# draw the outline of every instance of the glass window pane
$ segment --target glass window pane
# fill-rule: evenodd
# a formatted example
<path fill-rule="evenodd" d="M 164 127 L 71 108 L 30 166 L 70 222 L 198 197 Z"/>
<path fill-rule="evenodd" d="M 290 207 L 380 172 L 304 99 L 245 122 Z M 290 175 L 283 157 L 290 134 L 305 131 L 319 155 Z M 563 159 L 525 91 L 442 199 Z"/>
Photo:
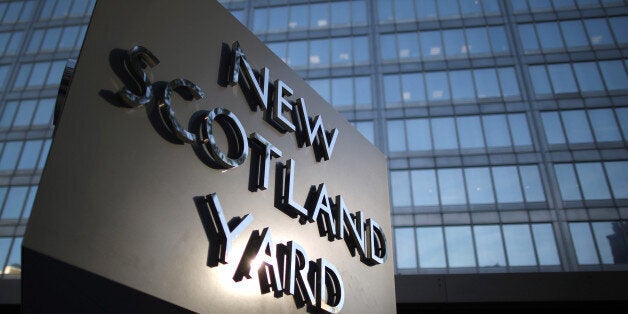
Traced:
<path fill-rule="evenodd" d="M 416 0 L 416 4 L 415 6 L 416 12 L 416 16 L 417 16 L 419 20 L 432 20 L 437 18 L 437 10 L 435 0 Z"/>
<path fill-rule="evenodd" d="M 589 126 L 585 112 L 581 110 L 572 110 L 568 111 L 561 111 L 562 121 L 564 126 L 568 141 L 573 144 L 574 143 L 585 143 L 592 142 L 593 138 Z"/>
<path fill-rule="evenodd" d="M 628 199 L 628 161 L 618 161 L 616 162 L 606 162 L 605 167 L 608 175 L 608 179 L 610 183 L 613 194 L 616 199 Z"/>
<path fill-rule="evenodd" d="M 318 3 L 316 4 L 310 4 L 310 28 L 314 29 L 323 28 L 327 28 L 329 24 L 328 17 L 328 3 Z"/>
<path fill-rule="evenodd" d="M 414 230 L 411 228 L 395 228 L 395 245 L 397 269 L 401 269 L 416 268 L 417 264 L 416 259 L 416 250 Z"/>
<path fill-rule="evenodd" d="M 477 94 L 479 98 L 499 97 L 500 93 L 499 86 L 495 69 L 477 69 L 472 71 L 473 72 L 477 89 Z"/>
<path fill-rule="evenodd" d="M 565 144 L 565 139 L 562 128 L 562 124 L 560 120 L 559 116 L 557 112 L 542 112 L 541 116 L 546 137 L 549 144 Z"/>
<path fill-rule="evenodd" d="M 318 67 L 329 66 L 329 40 L 310 40 L 310 46 L 309 61 L 310 67 Z"/>
<path fill-rule="evenodd" d="M 571 164 L 555 164 L 554 167 L 559 185 L 561 196 L 564 201 L 575 200 L 580 200 L 581 198 L 579 188 L 579 184 L 575 175 L 575 173 Z"/>
<path fill-rule="evenodd" d="M 523 202 L 523 198 L 521 194 L 521 188 L 517 168 L 513 166 L 501 166 L 492 168 L 494 182 L 496 191 L 497 201 L 501 203 Z"/>
<path fill-rule="evenodd" d="M 389 22 L 393 21 L 394 18 L 393 13 L 393 8 L 389 0 L 378 0 L 377 2 L 379 17 L 380 22 Z"/>
<path fill-rule="evenodd" d="M 625 139 L 628 139 L 628 108 L 618 108 L 615 110 L 617 115 L 620 126 Z"/>
<path fill-rule="evenodd" d="M 508 52 L 510 51 L 508 41 L 506 37 L 505 30 L 503 26 L 494 26 L 489 28 L 489 32 L 491 40 L 492 51 L 496 54 Z"/>
<path fill-rule="evenodd" d="M 397 34 L 398 48 L 398 53 L 397 57 L 400 59 L 415 59 L 419 57 L 419 53 L 418 40 L 417 34 L 413 32 L 414 33 L 403 33 Z"/>
<path fill-rule="evenodd" d="M 39 62 L 41 63 L 36 63 L 34 64 L 32 73 L 29 80 L 27 84 L 27 87 L 36 87 L 41 86 L 44 84 L 49 67 L 50 64 L 47 62 Z"/>
<path fill-rule="evenodd" d="M 80 30 L 80 26 L 75 26 L 73 27 L 66 27 L 63 31 L 59 45 L 59 50 L 66 50 L 73 49 L 75 45 L 76 40 Z"/>
<path fill-rule="evenodd" d="M 628 262 L 628 248 L 626 241 L 628 235 L 623 227 L 621 222 L 592 222 L 592 226 L 595 238 L 600 255 L 603 264 L 622 264 Z"/>
<path fill-rule="evenodd" d="M 468 70 L 464 70 L 460 71 L 452 71 L 449 73 L 452 90 L 452 96 L 454 100 L 461 102 L 467 101 L 465 102 L 471 101 L 475 99 L 475 92 L 471 76 L 471 72 Z"/>
<path fill-rule="evenodd" d="M 268 27 L 268 10 L 265 8 L 256 8 L 254 11 L 254 17 L 253 30 L 257 33 L 266 32 Z"/>
<path fill-rule="evenodd" d="M 387 120 L 388 142 L 388 148 L 390 152 L 397 152 L 406 150 L 405 130 L 404 121 L 402 120 Z"/>
<path fill-rule="evenodd" d="M 449 267 L 455 268 L 456 267 L 472 267 L 476 266 L 474 255 L 474 247 L 470 227 L 466 226 L 456 226 L 454 227 L 445 227 L 445 235 L 447 246 L 447 254 L 449 263 Z"/>
<path fill-rule="evenodd" d="M 549 75 L 554 89 L 554 93 L 560 94 L 561 93 L 569 93 L 578 91 L 571 68 L 569 64 L 549 64 L 548 69 Z"/>
<path fill-rule="evenodd" d="M 326 79 L 319 79 L 315 80 L 311 80 L 307 82 L 319 95 L 323 97 L 326 101 L 331 103 L 331 95 L 330 84 L 330 80 Z"/>
<path fill-rule="evenodd" d="M 332 61 L 331 59 L 332 64 L 350 64 L 353 60 L 351 50 L 351 39 L 347 37 L 341 38 L 335 38 L 331 40 L 332 52 Z"/>
<path fill-rule="evenodd" d="M 283 42 L 278 42 L 280 43 L 268 43 L 267 46 L 270 50 L 278 56 L 282 61 L 287 62 L 287 54 L 286 52 L 287 44 Z"/>
<path fill-rule="evenodd" d="M 411 206 L 410 190 L 409 177 L 407 171 L 391 171 L 390 174 L 391 185 L 392 201 L 393 206 Z"/>
<path fill-rule="evenodd" d="M 0 159 L 0 171 L 10 171 L 14 169 L 21 151 L 22 146 L 23 142 L 19 141 L 12 141 L 6 143 Z"/>
<path fill-rule="evenodd" d="M 441 149 L 457 149 L 457 143 L 456 130 L 453 118 L 447 117 L 449 118 L 435 118 L 431 119 L 432 127 L 432 135 L 434 139 L 434 148 L 438 150 Z"/>
<path fill-rule="evenodd" d="M 440 31 L 423 31 L 419 33 L 419 38 L 421 46 L 421 54 L 423 59 L 441 59 L 443 56 L 443 48 L 440 35 Z"/>
<path fill-rule="evenodd" d="M 567 48 L 584 48 L 588 47 L 588 43 L 584 34 L 586 34 L 583 26 L 581 20 L 573 20 L 569 21 L 561 21 L 560 26 L 566 42 Z"/>
<path fill-rule="evenodd" d="M 33 114 L 35 110 L 37 104 L 36 100 L 24 100 L 20 102 L 18 110 L 13 123 L 14 127 L 26 126 L 30 125 Z"/>
<path fill-rule="evenodd" d="M 401 93 L 399 83 L 399 76 L 395 75 L 385 75 L 383 79 L 384 83 L 384 93 L 385 95 L 386 107 L 391 107 L 398 106 L 401 102 Z"/>
<path fill-rule="evenodd" d="M 450 100 L 447 76 L 446 72 L 429 72 L 425 74 L 425 80 L 427 84 L 427 90 L 428 100 L 434 101 Z"/>
<path fill-rule="evenodd" d="M 425 103 L 425 91 L 423 79 L 422 74 L 403 74 L 400 76 L 402 85 L 402 93 L 403 103 L 408 104 Z"/>
<path fill-rule="evenodd" d="M 351 6 L 352 24 L 355 25 L 365 25 L 366 23 L 366 17 L 367 11 L 365 1 L 360 1 L 362 0 L 355 1 L 355 0 L 351 2 Z"/>
<path fill-rule="evenodd" d="M 561 35 L 556 22 L 549 22 L 547 23 L 540 23 L 536 24 L 537 31 L 539 38 L 540 44 L 544 51 L 561 48 L 565 47 L 564 46 L 561 37 Z"/>
<path fill-rule="evenodd" d="M 508 114 L 508 120 L 513 140 L 515 145 L 517 146 L 532 145 L 530 134 L 525 114 Z"/>
<path fill-rule="evenodd" d="M 482 148 L 485 146 L 484 143 L 483 135 L 479 116 L 467 116 L 456 118 L 458 133 L 460 141 L 460 148 Z"/>
<path fill-rule="evenodd" d="M 435 170 L 415 170 L 411 172 L 413 200 L 415 206 L 419 206 L 438 205 L 438 187 L 437 189 Z"/>
<path fill-rule="evenodd" d="M 585 222 L 581 223 L 570 223 L 569 226 L 578 262 L 578 264 L 582 265 L 593 264 L 598 264 L 599 262 L 595 246 L 589 226 L 589 224 Z"/>
<path fill-rule="evenodd" d="M 353 64 L 365 64 L 369 63 L 370 59 L 369 48 L 367 37 L 363 36 L 359 37 L 352 37 L 353 47 Z"/>
<path fill-rule="evenodd" d="M 603 169 L 600 163 L 577 163 L 576 168 L 585 200 L 610 199 L 610 194 L 606 182 Z"/>
<path fill-rule="evenodd" d="M 11 102 L 7 102 L 5 106 L 4 111 L 0 120 L 0 127 L 3 128 L 7 128 L 11 126 L 14 117 L 18 107 L 18 102 L 16 101 L 9 101 Z"/>
<path fill-rule="evenodd" d="M 285 30 L 287 29 L 287 7 L 283 6 L 273 7 L 269 9 L 268 26 L 268 31 L 273 32 Z"/>
<path fill-rule="evenodd" d="M 542 65 L 535 66 L 529 66 L 529 71 L 531 80 L 533 84 L 535 94 L 538 96 L 550 94 L 551 92 L 550 86 L 545 67 Z"/>
<path fill-rule="evenodd" d="M 620 141 L 622 140 L 620 132 L 615 121 L 614 115 L 612 109 L 595 109 L 588 112 L 589 116 L 592 126 L 595 137 L 598 142 L 613 141 Z"/>
<path fill-rule="evenodd" d="M 486 28 L 480 27 L 475 28 L 470 28 L 465 30 L 466 34 L 468 51 L 471 54 L 477 55 L 478 54 L 485 54 L 491 52 L 488 35 Z M 470 1 L 466 1 L 465 3 L 470 3 Z"/>
<path fill-rule="evenodd" d="M 30 169 L 34 169 L 37 163 L 43 141 L 44 140 L 31 140 L 25 142 L 24 148 L 17 168 L 20 170 Z"/>
<path fill-rule="evenodd" d="M 47 158 L 50 148 L 52 140 L 51 139 L 47 139 L 44 143 L 44 147 L 43 145 L 41 156 L 39 160 L 38 167 L 36 168 L 40 169 L 43 169 L 45 164 L 47 160 Z"/>
<path fill-rule="evenodd" d="M 402 21 L 408 21 L 413 20 L 415 19 L 414 12 L 414 4 L 412 0 L 395 0 L 394 4 L 395 8 L 395 19 L 397 22 Z"/>
<path fill-rule="evenodd" d="M 431 142 L 431 134 L 429 125 L 429 121 L 426 119 L 411 119 L 406 121 L 406 127 L 408 139 L 408 146 L 409 150 L 414 151 L 428 151 L 432 149 Z"/>
<path fill-rule="evenodd" d="M 494 203 L 493 188 L 489 168 L 468 168 L 464 170 L 465 174 L 468 195 L 470 204 L 490 204 Z"/>
<path fill-rule="evenodd" d="M 339 108 L 350 106 L 354 104 L 353 97 L 353 80 L 350 78 L 334 78 L 331 83 L 332 91 L 332 97 L 331 102 L 334 107 Z"/>
<path fill-rule="evenodd" d="M 331 3 L 331 26 L 341 26 L 350 25 L 350 21 L 351 15 L 346 13 L 351 12 L 351 3 L 347 1 Z"/>
<path fill-rule="evenodd" d="M 307 44 L 307 42 L 303 41 L 292 41 L 288 43 L 288 53 L 287 64 L 294 68 L 297 68 L 306 66 L 308 61 Z"/>
<path fill-rule="evenodd" d="M 608 90 L 615 90 L 628 89 L 628 75 L 621 61 L 616 60 L 612 61 L 603 61 L 599 62 L 600 67 L 605 82 Z"/>
<path fill-rule="evenodd" d="M 447 266 L 446 262 L 444 245 L 443 232 L 441 227 L 420 227 L 416 229 L 416 235 L 419 252 L 419 264 L 421 268 L 444 268 Z"/>
<path fill-rule="evenodd" d="M 533 24 L 519 24 L 518 28 L 524 52 L 533 52 L 539 50 L 539 46 L 537 38 Z"/>
<path fill-rule="evenodd" d="M 465 41 L 464 36 L 462 29 L 454 29 L 452 30 L 446 30 L 442 31 L 443 41 L 445 45 L 445 51 L 447 57 L 460 57 L 466 55 L 468 49 Z"/>
<path fill-rule="evenodd" d="M 67 63 L 67 61 L 57 61 L 53 62 L 46 81 L 46 85 L 56 85 L 60 84 L 62 75 L 64 70 Z"/>
<path fill-rule="evenodd" d="M 3 271 L 5 266 L 4 264 L 6 259 L 9 252 L 10 247 L 12 239 L 13 238 L 5 237 L 0 237 L 0 268 L 1 266 Z"/>
<path fill-rule="evenodd" d="M 370 77 L 354 77 L 355 92 L 355 104 L 358 109 L 368 109 L 372 107 L 371 82 Z"/>
<path fill-rule="evenodd" d="M 356 122 L 355 125 L 358 131 L 365 137 L 373 144 L 375 143 L 374 138 L 374 129 L 373 122 L 369 121 L 365 121 L 363 122 Z"/>
<path fill-rule="evenodd" d="M 58 42 L 61 35 L 62 28 L 51 28 L 46 30 L 46 35 L 44 36 L 42 45 L 40 49 L 42 51 L 51 51 L 56 49 L 57 45 Z"/>
<path fill-rule="evenodd" d="M 5 219 L 18 219 L 20 216 L 28 191 L 28 186 L 14 186 L 9 189 L 4 206 L 1 217 L 0 218 Z"/>
<path fill-rule="evenodd" d="M 538 259 L 540 265 L 559 265 L 560 262 L 557 251 L 555 238 L 551 224 L 533 224 L 532 227 L 534 242 L 537 252 Z"/>
<path fill-rule="evenodd" d="M 306 29 L 308 24 L 308 5 L 295 5 L 290 7 L 290 13 L 289 17 L 288 24 L 289 29 Z"/>
<path fill-rule="evenodd" d="M 534 165 L 528 166 L 520 166 L 519 168 L 521 176 L 525 198 L 527 202 L 541 202 L 545 201 L 545 196 L 539 172 L 538 166 Z"/>
<path fill-rule="evenodd" d="M 518 82 L 516 78 L 515 73 L 513 68 L 499 68 L 498 71 L 500 79 L 502 94 L 505 97 L 512 97 L 520 95 L 518 84 Z"/>
<path fill-rule="evenodd" d="M 628 17 L 624 16 L 619 17 L 615 17 L 608 19 L 618 44 L 624 44 L 628 43 Z"/>
<path fill-rule="evenodd" d="M 490 147 L 506 147 L 511 145 L 506 118 L 504 115 L 486 115 L 482 117 L 483 123 L 487 145 Z"/>
<path fill-rule="evenodd" d="M 14 273 L 21 273 L 21 249 L 23 237 L 17 237 L 14 239 L 13 246 L 11 252 L 11 253 L 7 262 L 7 266 L 11 266 L 15 268 L 11 271 Z"/>
<path fill-rule="evenodd" d="M 465 191 L 461 169 L 438 169 L 438 178 L 441 201 L 441 205 L 460 205 L 466 203 Z"/>
<path fill-rule="evenodd" d="M 536 265 L 536 261 L 529 226 L 519 224 L 517 225 L 504 225 L 503 230 L 509 264 L 511 266 L 531 266 Z"/>
<path fill-rule="evenodd" d="M 468 16 L 477 16 L 481 15 L 482 11 L 482 5 L 481 1 L 460 1 L 460 8 L 463 16 L 467 17 Z"/>
<path fill-rule="evenodd" d="M 606 23 L 606 19 L 599 18 L 601 19 L 585 19 L 584 22 L 589 38 L 591 45 L 595 46 L 600 45 L 613 45 L 613 39 L 609 29 Z"/>
<path fill-rule="evenodd" d="M 382 59 L 388 61 L 392 60 L 396 60 L 398 57 L 397 51 L 398 51 L 396 44 L 396 34 L 382 34 L 380 37 L 380 43 L 381 53 Z M 398 55 L 401 55 L 400 51 Z"/>
<path fill-rule="evenodd" d="M 440 19 L 441 18 L 453 18 L 460 17 L 459 9 L 457 0 L 438 0 L 437 2 L 439 14 Z"/>
<path fill-rule="evenodd" d="M 505 267 L 506 265 L 501 234 L 499 226 L 492 225 L 490 226 L 474 226 L 474 236 L 477 249 L 478 263 L 480 267 Z"/>
<path fill-rule="evenodd" d="M 573 64 L 575 73 L 577 78 L 580 90 L 583 92 L 604 91 L 604 86 L 600 75 L 595 62 L 580 62 Z"/>
<path fill-rule="evenodd" d="M 32 210 L 32 205 L 33 207 L 35 197 L 37 193 L 38 187 L 36 186 L 31 186 L 25 205 L 22 215 L 22 219 L 25 220 L 29 217 Z"/>

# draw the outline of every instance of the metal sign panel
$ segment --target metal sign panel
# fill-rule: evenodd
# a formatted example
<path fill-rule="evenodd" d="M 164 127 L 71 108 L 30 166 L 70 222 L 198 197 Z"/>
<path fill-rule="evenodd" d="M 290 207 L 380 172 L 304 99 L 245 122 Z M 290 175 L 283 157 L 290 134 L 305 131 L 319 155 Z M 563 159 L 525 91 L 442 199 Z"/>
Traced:
<path fill-rule="evenodd" d="M 211 1 L 98 1 L 77 64 L 25 236 L 24 287 L 25 303 L 37 302 L 36 293 L 46 293 L 37 281 L 52 280 L 41 269 L 50 259 L 77 269 L 115 283 L 106 287 L 123 286 L 194 312 L 272 312 L 291 313 L 301 311 L 395 313 L 395 298 L 386 158 L 287 66 L 219 4 Z M 90 285 L 73 288 L 89 294 Z M 106 298 L 98 306 L 108 307 Z"/>

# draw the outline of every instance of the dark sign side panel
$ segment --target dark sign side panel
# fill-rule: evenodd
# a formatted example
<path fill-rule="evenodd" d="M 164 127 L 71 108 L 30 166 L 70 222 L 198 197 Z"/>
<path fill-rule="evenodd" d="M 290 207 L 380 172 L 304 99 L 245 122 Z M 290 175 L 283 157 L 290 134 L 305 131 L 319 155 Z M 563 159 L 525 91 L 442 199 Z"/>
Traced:
<path fill-rule="evenodd" d="M 342 313 L 386 313 L 395 311 L 395 301 L 387 171 L 385 157 L 251 33 L 218 4 L 210 1 L 146 1 L 101 1 L 96 6 L 43 177 L 24 241 L 25 247 L 86 270 L 196 312 L 285 312 L 305 311 L 306 307 L 298 308 L 291 296 L 276 297 L 271 293 L 262 294 L 257 276 L 237 282 L 232 279 L 252 231 L 269 227 L 274 245 L 294 241 L 302 246 L 312 262 L 321 257 L 336 266 L 346 290 Z M 195 83 L 206 93 L 204 99 L 188 101 L 176 94 L 173 105 L 177 118 L 185 128 L 195 113 L 221 107 L 236 115 L 248 135 L 258 133 L 282 151 L 282 157 L 272 159 L 268 190 L 250 191 L 251 154 L 241 166 L 227 170 L 215 169 L 204 163 L 189 144 L 174 143 L 165 135 L 148 107 L 129 108 L 122 105 L 115 93 L 125 86 L 120 68 L 120 55 L 137 45 L 146 47 L 159 58 L 160 64 L 145 70 L 152 83 L 184 78 Z M 317 223 L 301 223 L 275 207 L 277 186 L 275 162 L 286 164 L 289 158 L 295 161 L 294 201 L 304 205 L 311 188 L 325 182 L 330 198 L 341 194 L 351 214 L 360 211 L 380 225 L 387 239 L 388 258 L 383 264 L 371 266 L 361 262 L 359 255 L 353 256 L 344 240 L 330 241 L 320 234 Z M 259 70 L 267 66 L 272 83 L 279 78 L 295 92 L 288 100 L 306 99 L 309 116 L 321 115 L 326 129 L 338 128 L 339 134 L 330 159 L 317 161 L 313 147 L 300 146 L 294 133 L 282 133 L 265 121 L 262 110 L 253 111 L 240 86 L 225 85 L 228 61 L 223 52 L 235 41 L 239 42 L 252 68 Z M 209 242 L 202 219 L 202 210 L 194 200 L 216 192 L 227 220 L 252 214 L 253 220 L 233 242 L 226 264 L 208 267 Z"/>

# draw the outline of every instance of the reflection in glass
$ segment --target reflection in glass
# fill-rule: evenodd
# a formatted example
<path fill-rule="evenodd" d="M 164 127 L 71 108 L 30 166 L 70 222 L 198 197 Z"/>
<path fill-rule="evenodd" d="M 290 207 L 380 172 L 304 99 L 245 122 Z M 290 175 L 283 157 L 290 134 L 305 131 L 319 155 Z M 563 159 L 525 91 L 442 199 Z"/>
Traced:
<path fill-rule="evenodd" d="M 538 168 L 536 165 L 530 165 L 526 166 L 520 166 L 521 179 L 526 200 L 526 202 L 541 202 L 545 201 L 545 197 Z"/>
<path fill-rule="evenodd" d="M 478 266 L 483 267 L 500 267 L 506 266 L 502 242 L 501 232 L 499 226 L 494 225 L 482 226 L 476 226 L 473 227 L 478 259 Z"/>
<path fill-rule="evenodd" d="M 567 137 L 568 141 L 573 144 L 578 143 L 585 143 L 592 142 L 593 138 L 589 126 L 585 112 L 581 110 L 570 110 L 566 111 L 562 111 L 561 114 L 563 123 Z"/>
<path fill-rule="evenodd" d="M 431 206 L 438 205 L 438 188 L 436 182 L 436 176 L 434 170 L 415 170 L 411 172 L 413 202 L 415 206 Z"/>
<path fill-rule="evenodd" d="M 474 255 L 474 251 L 473 238 L 471 234 L 471 230 L 469 226 L 447 226 L 445 229 L 445 235 L 447 246 L 447 254 L 449 263 L 449 267 L 472 267 L 476 266 Z"/>
<path fill-rule="evenodd" d="M 594 264 L 598 264 L 599 262 L 595 246 L 589 226 L 589 223 L 585 222 L 578 223 L 569 223 L 569 227 L 573 243 L 577 258 L 578 264 L 583 265 Z"/>
<path fill-rule="evenodd" d="M 610 199 L 610 194 L 606 182 L 603 169 L 600 163 L 576 163 L 576 168 L 579 180 L 580 180 L 583 194 L 585 199 L 589 200 Z"/>
<path fill-rule="evenodd" d="M 578 182 L 576 178 L 575 173 L 571 164 L 555 164 L 554 167 L 560 190 L 563 201 L 577 200 L 581 199 Z"/>
<path fill-rule="evenodd" d="M 517 224 L 515 225 L 504 225 L 503 228 L 504 236 L 509 264 L 511 266 L 531 266 L 536 265 L 536 261 L 529 226 L 524 224 Z"/>
<path fill-rule="evenodd" d="M 540 266 L 541 265 L 559 265 L 560 262 L 557 251 L 556 242 L 551 224 L 547 223 L 548 224 L 532 224 L 532 228 L 534 240 L 535 245 Z"/>
<path fill-rule="evenodd" d="M 408 149 L 411 151 L 424 151 L 431 150 L 431 132 L 429 127 L 429 123 L 428 119 L 411 119 L 406 121 L 406 126 L 408 142 Z"/>
<path fill-rule="evenodd" d="M 598 142 L 613 141 L 622 141 L 621 135 L 614 118 L 614 115 L 611 109 L 595 109 L 588 111 L 589 116 L 595 137 Z"/>
<path fill-rule="evenodd" d="M 519 175 L 515 166 L 502 166 L 498 167 L 493 167 L 492 172 L 496 190 L 497 201 L 501 203 L 505 203 L 522 202 L 523 200 L 521 193 L 521 189 L 519 181 Z"/>
<path fill-rule="evenodd" d="M 419 251 L 419 264 L 421 268 L 443 268 L 447 267 L 442 229 L 441 227 L 420 227 L 416 229 L 416 235 Z"/>
<path fill-rule="evenodd" d="M 410 192 L 409 177 L 407 171 L 391 171 L 390 174 L 391 185 L 392 201 L 393 206 L 411 206 Z"/>
<path fill-rule="evenodd" d="M 474 204 L 490 204 L 494 203 L 493 190 L 489 169 L 487 168 L 466 168 L 464 171 L 469 199 L 469 203 Z"/>
<path fill-rule="evenodd" d="M 416 253 L 415 236 L 412 228 L 395 228 L 395 247 L 397 268 L 400 269 L 416 268 Z"/>
<path fill-rule="evenodd" d="M 613 194 L 614 198 L 619 199 L 628 199 L 628 161 L 618 161 L 614 162 L 606 162 L 604 163 Z"/>
<path fill-rule="evenodd" d="M 462 169 L 438 169 L 438 179 L 441 197 L 441 205 L 460 205 L 466 203 L 465 190 L 463 182 L 462 173 Z"/>

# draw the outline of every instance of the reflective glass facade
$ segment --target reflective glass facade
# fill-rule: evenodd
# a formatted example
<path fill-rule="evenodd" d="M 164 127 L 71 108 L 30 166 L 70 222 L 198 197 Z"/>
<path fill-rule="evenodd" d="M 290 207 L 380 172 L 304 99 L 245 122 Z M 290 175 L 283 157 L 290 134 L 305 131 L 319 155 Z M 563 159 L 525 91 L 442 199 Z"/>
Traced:
<path fill-rule="evenodd" d="M 255 1 L 233 0 L 220 2 L 349 120 L 360 132 L 388 156 L 396 271 L 401 274 L 628 270 L 628 8 L 624 0 L 345 0 L 339 1 L 271 0 Z M 66 59 L 77 57 L 95 0 L 33 0 L 0 2 L 0 264 L 3 278 L 19 277 L 21 240 L 51 141 L 55 97 Z"/>

